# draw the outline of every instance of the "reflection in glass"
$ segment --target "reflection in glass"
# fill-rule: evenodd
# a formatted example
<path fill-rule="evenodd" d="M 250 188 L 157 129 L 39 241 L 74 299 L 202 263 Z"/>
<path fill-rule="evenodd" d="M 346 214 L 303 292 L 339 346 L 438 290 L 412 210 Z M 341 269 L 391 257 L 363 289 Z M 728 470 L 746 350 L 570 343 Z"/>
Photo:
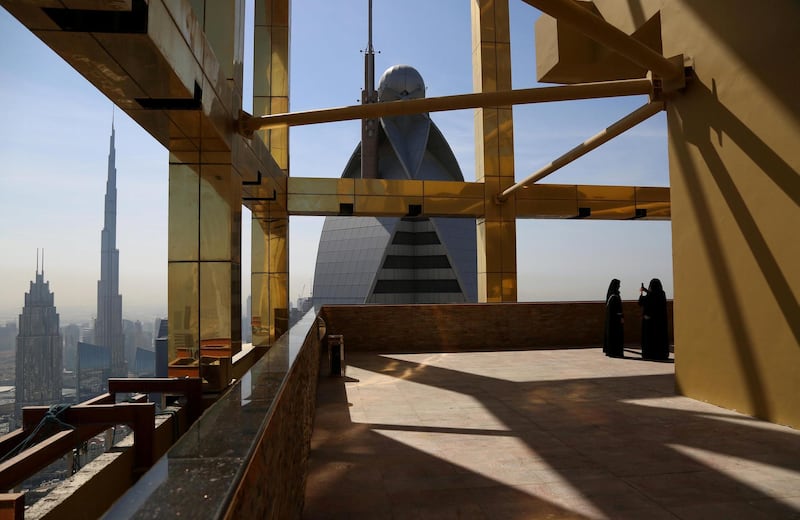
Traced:
<path fill-rule="evenodd" d="M 198 185 L 199 179 L 197 169 L 200 165 L 191 165 L 175 163 L 171 163 L 169 167 L 168 250 L 168 261 L 177 261 L 198 260 L 198 239 L 197 226 L 199 211 L 199 194 Z"/>
<path fill-rule="evenodd" d="M 169 366 L 168 373 L 170 377 L 197 377 L 199 373 L 199 292 L 198 281 L 199 275 L 197 262 L 168 262 L 168 352 Z"/>

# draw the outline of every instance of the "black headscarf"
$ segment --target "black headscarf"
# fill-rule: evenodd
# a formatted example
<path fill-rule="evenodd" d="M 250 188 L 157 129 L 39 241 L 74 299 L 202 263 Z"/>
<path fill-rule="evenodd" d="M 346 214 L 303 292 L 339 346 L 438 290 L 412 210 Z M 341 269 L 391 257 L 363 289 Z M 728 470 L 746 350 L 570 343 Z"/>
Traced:
<path fill-rule="evenodd" d="M 658 278 L 653 278 L 650 282 L 648 289 L 648 295 L 652 297 L 655 300 L 662 301 L 660 300 L 666 301 L 666 296 L 662 286 L 662 284 Z"/>
<path fill-rule="evenodd" d="M 608 300 L 613 294 L 619 294 L 620 283 L 619 279 L 614 278 L 610 283 L 607 292 L 606 299 L 606 303 Z"/>
<path fill-rule="evenodd" d="M 667 295 L 664 291 L 664 289 L 661 285 L 661 281 L 657 278 L 653 278 L 650 282 L 650 284 L 647 288 L 647 295 L 650 301 L 653 302 L 653 305 L 666 305 L 667 301 Z"/>

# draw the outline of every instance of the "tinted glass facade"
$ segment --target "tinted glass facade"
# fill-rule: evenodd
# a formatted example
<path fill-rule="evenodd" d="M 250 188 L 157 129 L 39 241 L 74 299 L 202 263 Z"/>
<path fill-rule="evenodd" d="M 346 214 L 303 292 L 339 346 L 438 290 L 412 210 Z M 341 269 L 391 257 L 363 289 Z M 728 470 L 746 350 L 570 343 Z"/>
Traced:
<path fill-rule="evenodd" d="M 423 303 L 452 303 L 473 302 L 477 300 L 477 273 L 476 228 L 474 219 L 442 218 L 327 217 L 320 238 L 314 283 L 313 296 L 315 305 L 379 303 L 388 304 Z M 382 118 L 378 129 L 378 178 L 457 181 L 463 181 L 463 176 L 450 148 L 439 130 L 426 114 L 419 115 Z M 418 88 L 422 78 L 411 67 L 400 66 L 389 69 L 381 80 L 380 95 L 393 88 L 402 94 L 410 77 Z M 360 143 L 345 168 L 342 178 L 361 178 Z"/>

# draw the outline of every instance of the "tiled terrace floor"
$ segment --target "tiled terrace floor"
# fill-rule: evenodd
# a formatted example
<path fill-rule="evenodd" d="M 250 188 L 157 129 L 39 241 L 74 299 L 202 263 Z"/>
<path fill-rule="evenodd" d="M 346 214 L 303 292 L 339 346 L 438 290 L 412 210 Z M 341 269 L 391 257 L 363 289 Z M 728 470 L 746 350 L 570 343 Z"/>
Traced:
<path fill-rule="evenodd" d="M 347 378 L 321 378 L 306 491 L 305 518 L 402 519 L 524 519 L 597 518 L 620 519 L 759 519 L 800 518 L 800 431 L 763 422 L 718 407 L 674 395 L 674 364 L 640 361 L 636 352 L 628 352 L 625 359 L 606 358 L 596 349 L 501 352 L 408 354 L 389 355 L 357 353 L 347 355 Z"/>

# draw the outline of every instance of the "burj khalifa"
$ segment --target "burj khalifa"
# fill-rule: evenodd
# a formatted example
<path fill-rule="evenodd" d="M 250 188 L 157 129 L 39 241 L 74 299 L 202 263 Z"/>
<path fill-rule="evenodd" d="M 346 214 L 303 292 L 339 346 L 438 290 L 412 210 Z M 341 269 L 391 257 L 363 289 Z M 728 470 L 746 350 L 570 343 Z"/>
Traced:
<path fill-rule="evenodd" d="M 111 377 L 128 377 L 124 354 L 124 336 L 122 330 L 122 297 L 119 293 L 119 252 L 116 247 L 116 230 L 117 198 L 115 156 L 115 133 L 113 122 L 108 160 L 108 173 L 104 211 L 104 227 L 101 233 L 101 275 L 98 284 L 98 298 L 94 340 L 96 344 L 110 349 L 111 357 Z"/>

